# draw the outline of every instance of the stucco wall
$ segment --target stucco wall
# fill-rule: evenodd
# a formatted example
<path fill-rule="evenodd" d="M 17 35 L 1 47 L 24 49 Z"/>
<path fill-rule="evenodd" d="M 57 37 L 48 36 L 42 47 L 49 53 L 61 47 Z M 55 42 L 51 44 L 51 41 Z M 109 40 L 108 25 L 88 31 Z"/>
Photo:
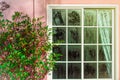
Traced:
<path fill-rule="evenodd" d="M 114 4 L 119 6 L 119 9 L 120 9 L 120 0 L 34 0 L 35 2 L 35 9 L 34 14 L 35 12 L 35 17 L 44 16 L 45 16 L 45 19 L 44 17 L 43 21 L 46 21 L 46 7 L 48 4 Z M 10 5 L 10 8 L 3 12 L 5 16 L 5 18 L 11 19 L 11 15 L 15 12 L 13 11 L 20 11 L 26 13 L 30 16 L 33 17 L 33 0 L 3 0 L 5 1 Z M 118 13 L 119 20 L 120 22 L 120 14 L 119 15 Z M 118 34 L 120 34 L 120 27 L 119 28 L 119 32 Z M 120 37 L 119 36 L 119 42 L 120 41 Z M 119 14 L 120 12 L 120 10 L 119 10 Z M 119 44 L 120 47 L 120 42 Z M 120 49 L 119 52 L 120 54 Z M 119 80 L 120 80 L 120 78 L 118 79 Z M 0 0 L 1 2 L 2 0 Z M 118 25 L 120 26 L 120 24 Z M 119 60 L 120 62 L 120 59 Z"/>
<path fill-rule="evenodd" d="M 45 0 L 34 0 L 34 4 L 35 2 L 34 7 L 34 11 L 33 8 L 33 0 L 0 0 L 0 1 L 4 1 L 8 3 L 10 6 L 11 7 L 4 11 L 3 12 L 5 16 L 5 18 L 10 19 L 11 19 L 12 14 L 16 11 L 22 12 L 29 15 L 31 17 L 33 17 L 33 14 L 35 14 L 35 17 L 45 16 L 46 14 L 45 10 L 46 12 L 46 6 L 45 8 L 46 5 L 44 1 Z M 43 20 L 44 22 L 46 18 L 44 18 Z"/>

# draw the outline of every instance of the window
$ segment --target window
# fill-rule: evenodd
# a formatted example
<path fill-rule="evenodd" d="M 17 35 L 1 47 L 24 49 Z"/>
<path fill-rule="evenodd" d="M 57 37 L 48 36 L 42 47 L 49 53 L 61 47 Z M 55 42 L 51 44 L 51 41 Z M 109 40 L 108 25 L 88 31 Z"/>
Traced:
<path fill-rule="evenodd" d="M 64 6 L 48 6 L 50 7 L 48 10 L 48 23 L 49 27 L 52 27 L 52 30 L 53 34 L 51 38 L 52 43 L 54 43 L 54 46 L 52 51 L 57 53 L 61 53 L 62 55 L 59 61 L 56 61 L 56 65 L 55 69 L 51 72 L 53 74 L 49 74 L 49 79 L 47 80 L 113 80 L 115 79 L 114 74 L 115 76 L 115 62 L 114 58 L 116 54 L 115 53 L 115 41 L 116 39 L 114 31 L 116 26 L 115 25 L 115 8 L 107 6 L 101 6 L 97 7 L 93 6 L 68 6 L 62 5 Z"/>

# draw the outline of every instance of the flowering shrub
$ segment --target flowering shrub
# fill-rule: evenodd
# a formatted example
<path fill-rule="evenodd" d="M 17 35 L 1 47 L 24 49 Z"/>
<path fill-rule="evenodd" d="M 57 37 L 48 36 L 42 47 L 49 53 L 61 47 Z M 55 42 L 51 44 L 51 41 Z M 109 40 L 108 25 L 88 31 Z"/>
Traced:
<path fill-rule="evenodd" d="M 44 78 L 48 71 L 52 70 L 53 66 L 54 68 L 55 60 L 57 60 L 58 59 L 60 55 L 58 54 L 53 53 L 49 54 L 50 50 L 51 52 L 52 47 L 51 43 L 48 41 L 51 34 L 50 30 L 47 26 L 43 26 L 43 22 L 41 20 L 42 16 L 41 18 L 33 19 L 32 19 L 26 15 L 23 15 L 25 14 L 19 12 L 15 12 L 15 13 L 12 17 L 12 21 L 3 19 L 3 16 L 0 12 L 0 75 L 5 74 L 9 75 L 10 79 L 13 80 L 40 80 Z"/>

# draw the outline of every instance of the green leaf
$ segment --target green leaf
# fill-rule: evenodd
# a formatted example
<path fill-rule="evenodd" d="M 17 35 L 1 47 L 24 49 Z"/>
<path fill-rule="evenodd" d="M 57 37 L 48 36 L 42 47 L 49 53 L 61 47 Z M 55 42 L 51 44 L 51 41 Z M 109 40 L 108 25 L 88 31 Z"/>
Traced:
<path fill-rule="evenodd" d="M 21 59 L 25 59 L 26 58 L 24 54 L 23 56 L 22 54 Z"/>
<path fill-rule="evenodd" d="M 3 17 L 3 15 L 1 11 L 0 13 L 0 17 Z"/>
<path fill-rule="evenodd" d="M 20 35 L 22 34 L 18 33 L 17 32 L 16 37 L 20 37 Z"/>
<path fill-rule="evenodd" d="M 18 17 L 22 15 L 21 14 L 20 12 L 14 12 L 16 13 L 12 16 L 12 20 L 14 20 Z"/>

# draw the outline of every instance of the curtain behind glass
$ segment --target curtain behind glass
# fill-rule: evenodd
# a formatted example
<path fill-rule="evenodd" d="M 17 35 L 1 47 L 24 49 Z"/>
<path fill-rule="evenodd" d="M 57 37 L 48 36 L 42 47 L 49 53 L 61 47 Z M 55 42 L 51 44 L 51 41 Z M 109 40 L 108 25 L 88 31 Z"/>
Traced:
<path fill-rule="evenodd" d="M 111 19 L 112 15 L 112 11 L 109 9 L 106 10 L 102 9 L 98 11 L 98 21 L 99 31 L 100 37 L 99 37 L 101 41 L 101 43 L 106 44 L 107 43 L 111 43 L 111 38 L 110 40 L 111 36 L 111 29 L 109 28 L 105 28 L 103 27 L 107 27 L 112 25 L 112 17 Z M 105 60 L 107 61 L 111 61 L 112 59 L 112 57 L 110 53 L 111 53 L 111 46 L 106 45 L 108 46 L 103 45 L 102 47 L 104 52 Z M 106 64 L 107 68 L 108 75 L 111 76 L 111 65 L 110 64 Z M 103 28 L 100 28 L 101 27 Z"/>

